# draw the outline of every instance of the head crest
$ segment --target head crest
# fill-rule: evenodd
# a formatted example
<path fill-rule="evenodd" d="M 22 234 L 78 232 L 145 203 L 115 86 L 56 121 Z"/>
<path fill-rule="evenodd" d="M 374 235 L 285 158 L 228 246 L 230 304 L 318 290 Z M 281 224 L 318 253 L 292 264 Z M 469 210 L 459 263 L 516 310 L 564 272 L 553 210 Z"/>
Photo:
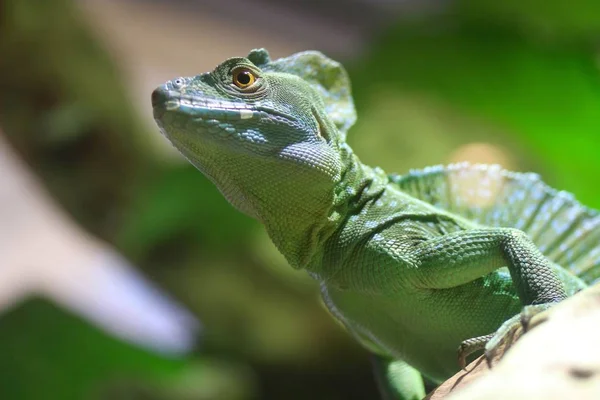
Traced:
<path fill-rule="evenodd" d="M 341 64 L 316 51 L 309 51 L 297 53 L 287 57 L 271 61 L 266 49 L 258 49 L 251 52 L 248 59 L 263 70 L 289 73 L 300 77 L 312 85 L 321 95 L 325 104 L 325 110 L 344 138 L 347 131 L 356 121 L 356 114 L 352 97 L 349 77 Z"/>
<path fill-rule="evenodd" d="M 271 62 L 271 60 L 269 54 L 267 50 L 263 48 L 259 48 L 261 49 L 253 49 L 249 54 L 247 58 L 250 61 L 258 67 L 261 68 L 265 66 L 267 64 Z"/>

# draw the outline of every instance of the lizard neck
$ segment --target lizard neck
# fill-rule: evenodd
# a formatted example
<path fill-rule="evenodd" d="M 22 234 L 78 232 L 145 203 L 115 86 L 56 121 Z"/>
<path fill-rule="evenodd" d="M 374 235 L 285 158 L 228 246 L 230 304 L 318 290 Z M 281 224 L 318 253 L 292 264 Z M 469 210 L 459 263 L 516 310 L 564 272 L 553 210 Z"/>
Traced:
<path fill-rule="evenodd" d="M 325 190 L 319 191 L 311 187 L 310 181 L 300 185 L 296 182 L 289 182 L 296 189 L 291 191 L 283 189 L 279 193 L 296 193 L 290 197 L 283 196 L 279 207 L 270 206 L 262 210 L 258 217 L 265 226 L 272 240 L 293 267 L 299 269 L 305 269 L 312 274 L 319 274 L 322 269 L 324 246 L 326 241 L 343 225 L 350 214 L 363 208 L 365 204 L 382 193 L 388 182 L 387 175 L 379 168 L 372 168 L 363 164 L 354 154 L 349 146 L 343 144 L 340 150 L 341 166 L 340 174 L 331 181 Z M 306 187 L 314 196 L 304 196 L 297 193 L 297 187 Z"/>
<path fill-rule="evenodd" d="M 389 179 L 386 173 L 379 167 L 374 168 L 363 164 L 353 152 L 349 146 L 345 145 L 342 152 L 345 166 L 340 179 L 335 188 L 334 212 L 342 216 L 343 221 L 350 215 L 360 211 L 364 208 L 366 204 L 379 197 L 386 190 Z"/>
<path fill-rule="evenodd" d="M 380 167 L 371 167 L 362 163 L 349 146 L 344 144 L 342 151 L 344 167 L 342 175 L 335 188 L 335 198 L 332 209 L 332 214 L 338 222 L 333 233 L 328 238 L 332 236 L 338 237 L 348 224 L 351 216 L 356 215 L 368 209 L 370 204 L 374 202 L 383 195 L 388 187 L 389 179 L 386 173 Z M 332 273 L 330 265 L 339 254 L 334 254 L 340 250 L 338 244 L 331 245 L 323 242 L 318 256 L 314 257 L 306 268 L 313 276 L 317 276 L 321 279 Z M 332 240 L 337 243 L 337 238 Z"/>

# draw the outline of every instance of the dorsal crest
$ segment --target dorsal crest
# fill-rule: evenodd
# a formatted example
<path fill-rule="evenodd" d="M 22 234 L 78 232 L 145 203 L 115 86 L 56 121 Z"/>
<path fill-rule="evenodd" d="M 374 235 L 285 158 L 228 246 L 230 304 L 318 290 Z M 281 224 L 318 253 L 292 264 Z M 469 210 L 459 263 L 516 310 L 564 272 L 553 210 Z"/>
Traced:
<path fill-rule="evenodd" d="M 589 283 L 596 281 L 600 276 L 600 212 L 581 205 L 570 193 L 553 189 L 544 183 L 535 173 L 518 173 L 505 170 L 497 165 L 473 165 L 465 163 L 430 167 L 421 170 L 411 170 L 408 174 L 400 176 L 394 175 L 389 178 L 408 194 L 440 208 L 464 217 L 483 225 L 494 227 L 513 227 L 524 231 L 550 260 L 562 266 Z"/>

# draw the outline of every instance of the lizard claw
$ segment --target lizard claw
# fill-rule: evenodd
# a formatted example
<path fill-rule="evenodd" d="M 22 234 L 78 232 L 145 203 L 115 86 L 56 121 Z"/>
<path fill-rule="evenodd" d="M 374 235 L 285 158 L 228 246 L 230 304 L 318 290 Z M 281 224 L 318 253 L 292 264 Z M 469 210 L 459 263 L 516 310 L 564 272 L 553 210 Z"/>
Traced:
<path fill-rule="evenodd" d="M 466 360 L 468 355 L 465 350 L 465 342 L 462 342 L 458 350 L 458 363 L 461 370 L 466 370 Z"/>
<path fill-rule="evenodd" d="M 489 354 L 489 352 L 485 351 L 484 354 L 484 358 L 485 358 L 488 369 L 492 369 L 492 363 L 493 355 Z"/>

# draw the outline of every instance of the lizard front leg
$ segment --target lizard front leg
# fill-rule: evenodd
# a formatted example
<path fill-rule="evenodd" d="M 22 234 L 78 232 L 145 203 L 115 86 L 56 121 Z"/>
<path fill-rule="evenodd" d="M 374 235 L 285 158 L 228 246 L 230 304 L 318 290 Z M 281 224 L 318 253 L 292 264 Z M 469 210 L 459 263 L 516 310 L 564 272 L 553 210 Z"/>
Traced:
<path fill-rule="evenodd" d="M 477 279 L 503 266 L 508 267 L 518 295 L 523 305 L 545 304 L 562 300 L 567 297 L 563 285 L 551 268 L 551 264 L 537 248 L 533 242 L 520 230 L 509 228 L 486 228 L 462 231 L 430 239 L 421 243 L 410 253 L 410 257 L 417 266 L 414 273 L 415 283 L 431 289 L 443 289 L 455 287 Z"/>
<path fill-rule="evenodd" d="M 467 340 L 460 345 L 464 352 L 459 353 L 459 360 L 464 359 L 469 353 L 484 346 L 489 360 L 504 338 L 512 334 L 521 321 L 522 315 L 529 317 L 547 308 L 552 304 L 566 298 L 565 290 L 562 283 L 553 271 L 551 264 L 523 232 L 512 228 L 489 228 L 463 231 L 427 240 L 418 245 L 409 255 L 418 268 L 412 269 L 417 284 L 430 289 L 442 289 L 456 287 L 481 277 L 503 266 L 508 267 L 517 293 L 524 307 L 524 314 L 516 316 L 505 322 L 495 334 Z"/>

